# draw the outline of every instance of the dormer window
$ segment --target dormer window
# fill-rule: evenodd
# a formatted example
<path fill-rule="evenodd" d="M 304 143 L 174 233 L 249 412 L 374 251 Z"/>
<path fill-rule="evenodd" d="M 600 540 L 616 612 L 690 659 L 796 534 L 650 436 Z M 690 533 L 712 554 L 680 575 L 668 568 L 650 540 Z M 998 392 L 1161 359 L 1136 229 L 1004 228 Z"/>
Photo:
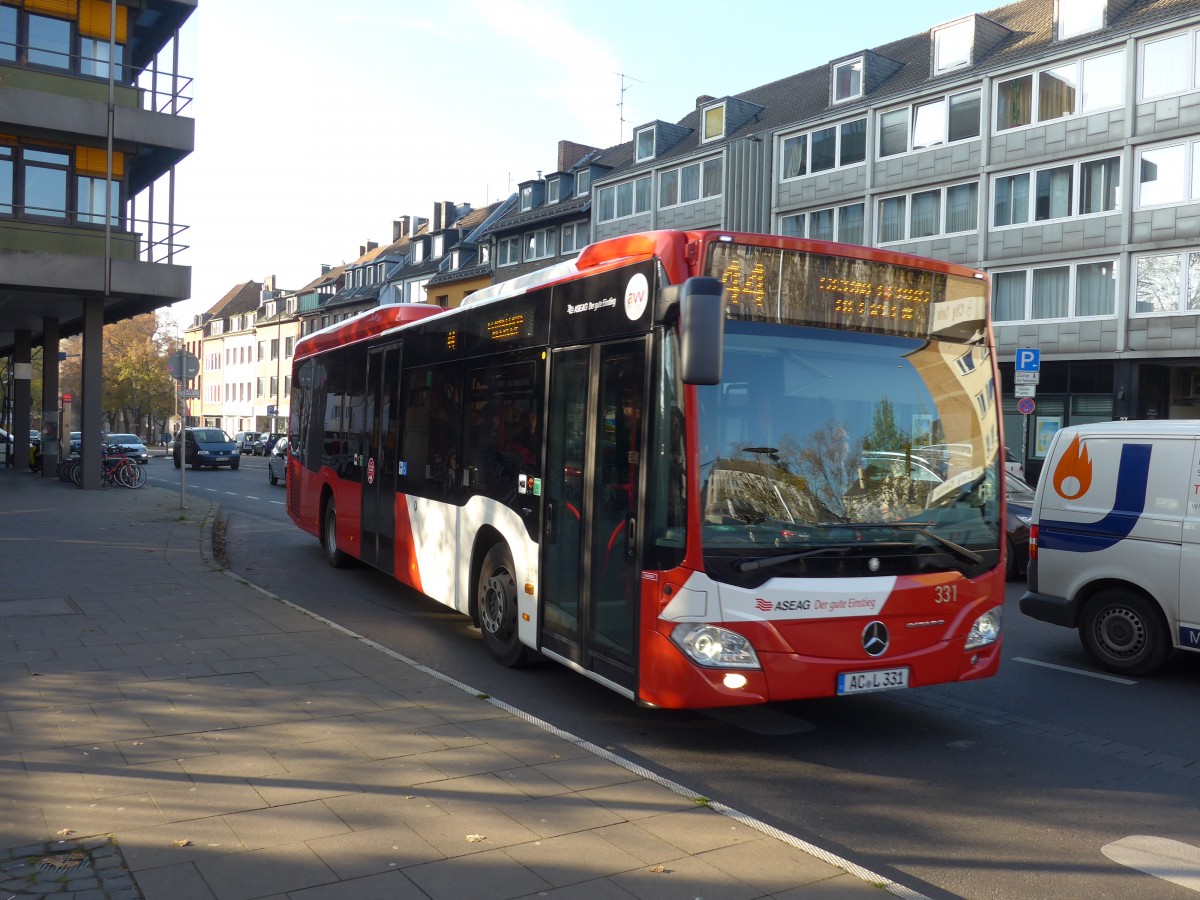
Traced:
<path fill-rule="evenodd" d="M 425 250 L 424 243 L 420 241 L 412 243 L 412 264 L 420 264 L 425 258 Z"/>
<path fill-rule="evenodd" d="M 533 205 L 533 191 L 532 186 L 526 186 L 521 188 L 520 195 L 520 207 L 521 211 L 528 211 L 532 209 Z"/>
<path fill-rule="evenodd" d="M 971 64 L 975 24 L 973 16 L 934 31 L 934 74 L 939 74 L 965 67 Z"/>
<path fill-rule="evenodd" d="M 652 159 L 655 155 L 655 128 L 652 126 L 638 130 L 635 134 L 635 161 L 640 162 Z"/>
<path fill-rule="evenodd" d="M 548 180 L 547 185 L 547 203 L 551 204 L 560 202 L 561 196 L 561 179 L 557 177 Z"/>
<path fill-rule="evenodd" d="M 1056 31 L 1058 41 L 1101 30 L 1104 26 L 1105 0 L 1057 0 Z"/>
<path fill-rule="evenodd" d="M 705 142 L 725 137 L 725 104 L 721 103 L 707 108 L 703 111 L 703 131 L 702 140 Z"/>
<path fill-rule="evenodd" d="M 578 172 L 575 179 L 576 185 L 576 196 L 586 196 L 590 191 L 590 170 L 585 169 Z"/>
<path fill-rule="evenodd" d="M 460 267 L 461 251 L 455 248 L 450 255 L 450 269 L 455 270 Z"/>
<path fill-rule="evenodd" d="M 444 249 L 444 235 L 438 234 L 433 237 L 433 246 L 432 255 L 434 258 L 442 256 Z"/>
<path fill-rule="evenodd" d="M 863 95 L 863 81 L 864 59 L 861 57 L 835 64 L 833 68 L 833 103 L 839 103 L 858 98 Z"/>

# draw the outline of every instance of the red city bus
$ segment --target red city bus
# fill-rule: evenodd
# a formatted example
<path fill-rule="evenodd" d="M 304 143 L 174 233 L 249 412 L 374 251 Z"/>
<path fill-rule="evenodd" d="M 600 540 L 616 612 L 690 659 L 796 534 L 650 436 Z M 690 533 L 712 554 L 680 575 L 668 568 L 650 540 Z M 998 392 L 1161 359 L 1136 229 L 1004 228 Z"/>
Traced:
<path fill-rule="evenodd" d="M 983 678 L 997 671 L 1005 580 L 1001 439 L 986 276 L 970 268 L 863 247 L 753 234 L 661 231 L 614 238 L 588 246 L 575 260 L 481 290 L 452 311 L 421 305 L 385 306 L 306 336 L 295 347 L 287 510 L 298 526 L 319 538 L 331 565 L 363 561 L 473 619 L 494 659 L 510 667 L 548 656 L 646 706 L 694 708 L 852 694 Z"/>

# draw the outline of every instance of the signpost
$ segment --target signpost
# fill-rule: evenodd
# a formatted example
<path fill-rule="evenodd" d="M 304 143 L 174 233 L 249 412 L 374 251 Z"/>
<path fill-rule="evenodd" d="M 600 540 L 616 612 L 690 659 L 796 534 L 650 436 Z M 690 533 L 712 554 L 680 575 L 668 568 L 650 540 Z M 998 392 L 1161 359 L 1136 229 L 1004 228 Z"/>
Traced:
<path fill-rule="evenodd" d="M 184 389 L 182 384 L 195 378 L 199 370 L 199 361 L 194 354 L 182 348 L 169 356 L 167 367 L 169 373 L 179 384 L 177 391 L 177 403 L 182 400 L 199 398 L 198 389 Z M 180 509 L 186 509 L 185 495 L 186 444 L 183 420 L 181 418 L 175 449 L 180 453 Z"/>
<path fill-rule="evenodd" d="M 1018 411 L 1023 415 L 1022 457 L 1024 457 L 1028 442 L 1029 415 L 1034 412 L 1036 390 L 1040 377 L 1040 348 L 1018 348 L 1015 355 L 1014 378 L 1014 395 L 1019 398 L 1017 405 Z"/>

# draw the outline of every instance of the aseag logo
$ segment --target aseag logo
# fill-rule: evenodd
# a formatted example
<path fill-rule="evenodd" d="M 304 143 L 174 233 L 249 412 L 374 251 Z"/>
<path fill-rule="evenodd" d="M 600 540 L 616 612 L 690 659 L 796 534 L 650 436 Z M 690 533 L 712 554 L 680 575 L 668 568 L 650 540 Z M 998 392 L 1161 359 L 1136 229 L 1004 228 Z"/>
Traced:
<path fill-rule="evenodd" d="M 636 321 L 641 318 L 648 304 L 649 298 L 648 282 L 644 274 L 638 273 L 631 277 L 626 287 L 624 307 L 627 317 L 632 321 Z"/>
<path fill-rule="evenodd" d="M 1053 475 L 1053 485 L 1057 493 L 1066 500 L 1074 500 L 1084 495 L 1089 490 L 1092 480 L 1092 464 L 1086 447 L 1081 446 L 1080 437 L 1076 435 L 1056 466 Z"/>

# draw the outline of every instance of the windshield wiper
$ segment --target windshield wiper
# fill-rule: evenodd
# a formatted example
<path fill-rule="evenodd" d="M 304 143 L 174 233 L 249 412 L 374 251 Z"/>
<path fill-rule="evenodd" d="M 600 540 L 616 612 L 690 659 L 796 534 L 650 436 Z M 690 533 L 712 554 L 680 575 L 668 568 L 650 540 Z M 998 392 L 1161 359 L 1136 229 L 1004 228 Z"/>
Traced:
<path fill-rule="evenodd" d="M 918 533 L 943 546 L 963 558 L 973 563 L 978 564 L 983 562 L 983 557 L 974 551 L 935 533 L 929 530 L 924 523 L 908 522 L 874 522 L 867 523 L 842 524 L 837 527 L 857 529 L 896 529 Z"/>
<path fill-rule="evenodd" d="M 844 549 L 844 547 L 825 546 L 801 552 L 755 559 L 743 559 L 733 565 L 739 572 L 750 572 L 762 568 L 769 568 L 811 556 L 827 552 L 834 549 Z"/>

